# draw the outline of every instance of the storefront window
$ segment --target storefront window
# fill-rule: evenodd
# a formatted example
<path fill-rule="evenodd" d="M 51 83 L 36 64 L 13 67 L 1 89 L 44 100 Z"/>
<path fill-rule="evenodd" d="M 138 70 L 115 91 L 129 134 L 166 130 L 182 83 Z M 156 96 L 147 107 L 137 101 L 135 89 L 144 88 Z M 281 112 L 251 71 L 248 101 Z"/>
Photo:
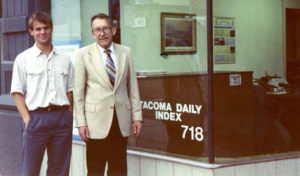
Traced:
<path fill-rule="evenodd" d="M 91 35 L 90 18 L 96 13 L 120 13 L 120 21 L 114 21 L 118 24 L 121 44 L 131 48 L 138 79 L 144 120 L 144 127 L 141 136 L 137 138 L 129 137 L 128 148 L 135 150 L 139 150 L 202 161 L 207 161 L 208 151 L 208 86 L 207 63 L 207 35 L 206 0 L 129 0 L 117 2 L 119 4 L 110 5 L 108 0 L 70 0 L 66 1 L 52 0 L 52 15 L 54 22 L 54 32 L 53 36 L 54 44 L 62 48 L 67 47 L 72 48 L 73 58 L 77 49 L 95 42 Z M 298 113 L 300 98 L 296 64 L 299 59 L 299 41 L 295 41 L 293 35 L 300 35 L 289 25 L 300 25 L 298 18 L 294 18 L 296 12 L 292 12 L 286 8 L 299 8 L 300 4 L 290 0 L 279 1 L 268 0 L 261 2 L 226 0 L 217 0 L 213 2 L 214 65 L 213 88 L 214 151 L 217 162 L 249 159 L 255 157 L 299 151 L 300 145 L 298 140 L 300 133 L 296 130 L 299 123 Z"/>
<path fill-rule="evenodd" d="M 214 113 L 215 117 L 215 153 L 218 162 L 226 158 L 230 160 L 249 159 L 249 156 L 262 157 L 269 156 L 275 154 L 288 154 L 298 151 L 299 153 L 300 145 L 299 140 L 300 134 L 296 127 L 299 123 L 299 108 L 300 103 L 299 88 L 299 81 L 296 76 L 299 58 L 300 55 L 296 52 L 299 41 L 296 39 L 298 35 L 294 30 L 300 26 L 299 20 L 296 20 L 295 11 L 293 15 L 289 15 L 289 8 L 299 8 L 300 4 L 290 0 L 278 1 L 269 0 L 263 1 L 242 1 L 228 0 L 223 1 L 216 0 L 213 5 L 214 27 L 214 70 L 217 72 L 232 72 L 229 76 L 225 78 L 221 84 L 216 84 L 214 89 L 215 99 Z M 293 57 L 288 54 L 293 52 L 295 53 Z M 291 72 L 291 77 L 287 74 Z M 293 66 L 289 65 L 293 62 Z"/>
<path fill-rule="evenodd" d="M 206 137 L 205 121 L 207 118 L 207 82 L 206 67 L 207 69 L 206 25 L 205 1 L 181 1 L 121 1 L 120 7 L 121 13 L 121 39 L 122 43 L 131 47 L 135 60 L 135 66 L 139 76 L 141 103 L 143 109 L 144 125 L 143 132 L 139 138 L 130 142 L 130 146 L 153 152 L 159 151 L 165 154 L 176 154 L 181 156 L 198 157 L 205 156 L 205 145 Z"/>

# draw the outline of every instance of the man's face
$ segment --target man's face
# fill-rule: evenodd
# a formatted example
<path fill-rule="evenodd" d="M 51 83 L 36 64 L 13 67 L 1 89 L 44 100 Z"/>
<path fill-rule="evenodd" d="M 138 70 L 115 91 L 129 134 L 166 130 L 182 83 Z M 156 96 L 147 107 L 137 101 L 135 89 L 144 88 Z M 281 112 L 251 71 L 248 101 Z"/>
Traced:
<path fill-rule="evenodd" d="M 52 35 L 53 29 L 49 26 L 51 25 L 47 24 L 38 21 L 34 21 L 33 24 L 33 28 L 34 29 L 30 30 L 30 34 L 34 37 L 34 39 L 37 44 L 44 45 L 51 44 L 52 40 Z"/>
<path fill-rule="evenodd" d="M 100 46 L 105 49 L 109 48 L 112 42 L 112 39 L 116 32 L 116 28 L 115 27 L 111 27 L 108 21 L 109 20 L 96 18 L 92 23 L 92 35 L 93 37 Z"/>

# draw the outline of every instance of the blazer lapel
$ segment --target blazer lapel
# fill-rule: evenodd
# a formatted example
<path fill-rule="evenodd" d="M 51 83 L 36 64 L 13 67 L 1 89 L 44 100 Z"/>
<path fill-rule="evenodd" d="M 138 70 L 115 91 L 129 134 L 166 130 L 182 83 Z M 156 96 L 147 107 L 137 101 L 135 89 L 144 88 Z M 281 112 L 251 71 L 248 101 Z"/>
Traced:
<path fill-rule="evenodd" d="M 92 46 L 89 52 L 89 58 L 90 62 L 96 71 L 100 80 L 102 80 L 101 79 L 105 81 L 107 85 L 109 85 L 113 90 L 113 88 L 110 81 L 106 71 L 106 69 L 102 61 L 101 54 L 100 56 L 99 50 L 96 43 Z"/>
<path fill-rule="evenodd" d="M 117 65 L 118 65 L 116 75 L 115 81 L 115 85 L 114 88 L 118 87 L 119 83 L 124 72 L 126 61 L 126 56 L 123 52 L 122 54 L 122 49 L 116 44 L 114 44 L 114 48 L 115 52 Z"/>

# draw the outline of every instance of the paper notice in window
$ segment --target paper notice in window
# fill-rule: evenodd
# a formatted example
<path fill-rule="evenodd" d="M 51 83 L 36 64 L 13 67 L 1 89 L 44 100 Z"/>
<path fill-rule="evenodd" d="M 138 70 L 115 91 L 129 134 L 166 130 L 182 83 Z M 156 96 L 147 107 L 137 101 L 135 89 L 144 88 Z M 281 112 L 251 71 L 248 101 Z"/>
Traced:
<path fill-rule="evenodd" d="M 241 75 L 239 74 L 230 74 L 229 77 L 230 82 L 230 86 L 237 86 L 241 85 Z"/>

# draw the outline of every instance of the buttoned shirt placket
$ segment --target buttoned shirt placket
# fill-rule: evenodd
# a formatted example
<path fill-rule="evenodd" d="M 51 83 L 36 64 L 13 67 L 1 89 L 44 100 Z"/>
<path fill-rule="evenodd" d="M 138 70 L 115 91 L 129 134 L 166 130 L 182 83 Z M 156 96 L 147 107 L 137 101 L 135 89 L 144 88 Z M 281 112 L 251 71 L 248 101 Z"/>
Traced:
<path fill-rule="evenodd" d="M 55 87 L 54 83 L 55 85 L 55 72 L 53 67 L 54 61 L 53 54 L 53 50 L 49 55 L 47 59 L 46 67 L 47 69 L 47 82 L 49 89 L 50 101 L 49 99 L 50 104 L 53 104 L 55 100 L 56 94 Z"/>

